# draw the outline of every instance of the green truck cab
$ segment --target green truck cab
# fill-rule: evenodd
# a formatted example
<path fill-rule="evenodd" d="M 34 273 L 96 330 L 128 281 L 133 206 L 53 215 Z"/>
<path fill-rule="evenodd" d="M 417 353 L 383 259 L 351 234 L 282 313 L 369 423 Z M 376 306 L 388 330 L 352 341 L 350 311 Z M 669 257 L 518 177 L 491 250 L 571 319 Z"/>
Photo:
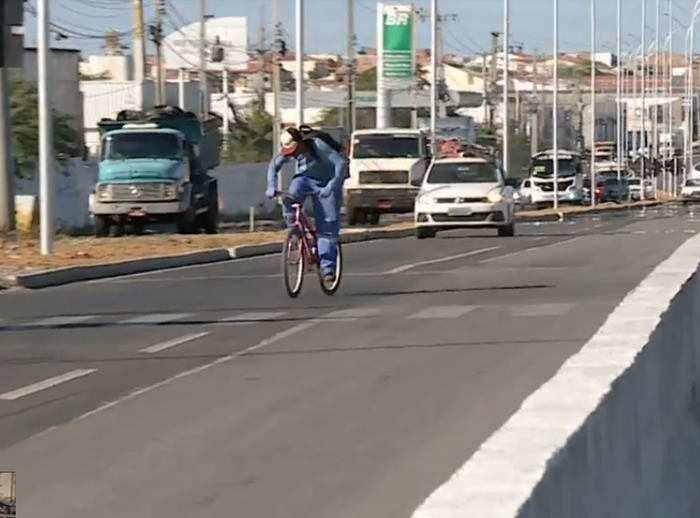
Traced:
<path fill-rule="evenodd" d="M 190 112 L 184 112 L 176 107 L 157 107 L 149 113 L 121 111 L 115 120 L 108 119 L 98 122 L 101 138 L 97 180 L 91 196 L 90 207 L 94 222 L 94 232 L 97 237 L 107 237 L 113 227 L 120 236 L 126 231 L 142 234 L 147 223 L 175 224 L 179 233 L 217 233 L 219 224 L 218 181 L 208 173 L 220 164 L 221 137 L 220 132 L 221 121 L 214 117 L 204 120 Z"/>

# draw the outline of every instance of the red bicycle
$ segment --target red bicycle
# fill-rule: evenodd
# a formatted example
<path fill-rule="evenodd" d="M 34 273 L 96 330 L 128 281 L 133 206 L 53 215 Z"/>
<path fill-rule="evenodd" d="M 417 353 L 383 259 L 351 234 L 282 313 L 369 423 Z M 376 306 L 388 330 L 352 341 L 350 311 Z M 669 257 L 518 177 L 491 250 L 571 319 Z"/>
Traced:
<path fill-rule="evenodd" d="M 309 222 L 300 203 L 294 202 L 291 206 L 293 213 L 293 222 L 290 227 L 284 242 L 282 252 L 282 271 L 285 289 L 291 298 L 296 298 L 301 292 L 306 272 L 316 270 L 322 291 L 327 295 L 334 295 L 341 284 L 342 276 L 342 249 L 339 241 L 336 246 L 336 270 L 333 282 L 326 282 L 320 266 L 320 261 L 317 243 L 318 239 L 316 229 Z M 279 194 L 288 199 L 293 197 L 288 193 L 280 192 Z M 296 274 L 292 273 L 296 266 Z"/>

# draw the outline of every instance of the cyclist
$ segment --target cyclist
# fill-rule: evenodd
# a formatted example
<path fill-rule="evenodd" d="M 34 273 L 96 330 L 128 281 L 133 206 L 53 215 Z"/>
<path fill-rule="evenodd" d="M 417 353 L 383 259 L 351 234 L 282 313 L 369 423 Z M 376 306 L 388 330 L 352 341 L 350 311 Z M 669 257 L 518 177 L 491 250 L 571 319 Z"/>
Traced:
<path fill-rule="evenodd" d="M 277 193 L 277 180 L 280 171 L 285 164 L 292 160 L 296 161 L 296 171 L 289 185 L 288 191 L 291 199 L 283 199 L 283 208 L 287 225 L 291 222 L 291 206 L 294 202 L 303 203 L 307 196 L 313 196 L 313 209 L 319 241 L 318 246 L 320 265 L 325 281 L 329 283 L 335 281 L 337 252 L 336 246 L 340 231 L 340 211 L 343 195 L 343 184 L 347 176 L 347 160 L 320 137 L 311 134 L 305 138 L 298 128 L 289 128 L 280 133 L 280 151 L 271 161 L 268 170 L 266 196 L 273 199 Z"/>

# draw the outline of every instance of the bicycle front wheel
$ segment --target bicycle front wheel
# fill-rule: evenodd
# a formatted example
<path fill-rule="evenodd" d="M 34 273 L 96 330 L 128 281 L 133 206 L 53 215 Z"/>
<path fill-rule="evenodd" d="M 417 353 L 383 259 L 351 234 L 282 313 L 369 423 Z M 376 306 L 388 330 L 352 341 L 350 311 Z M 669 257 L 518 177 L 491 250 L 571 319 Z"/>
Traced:
<path fill-rule="evenodd" d="M 300 294 L 303 284 L 306 265 L 306 256 L 304 248 L 303 239 L 299 229 L 296 227 L 289 230 L 283 245 L 281 260 L 282 260 L 282 273 L 285 289 L 289 297 L 295 298 Z"/>
<path fill-rule="evenodd" d="M 340 286 L 342 280 L 343 268 L 343 264 L 342 247 L 339 241 L 336 246 L 336 268 L 334 280 L 330 283 L 325 280 L 321 268 L 317 269 L 320 286 L 323 292 L 327 295 L 332 295 L 336 293 Z"/>

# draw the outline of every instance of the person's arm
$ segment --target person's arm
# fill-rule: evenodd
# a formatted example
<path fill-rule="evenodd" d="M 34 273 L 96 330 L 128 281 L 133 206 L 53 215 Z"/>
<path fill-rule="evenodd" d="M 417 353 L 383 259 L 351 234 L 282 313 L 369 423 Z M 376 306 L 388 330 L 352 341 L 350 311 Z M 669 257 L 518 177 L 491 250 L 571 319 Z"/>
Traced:
<path fill-rule="evenodd" d="M 334 176 L 331 182 L 336 188 L 341 186 L 343 184 L 346 177 L 347 161 L 343 156 L 332 148 L 325 142 L 321 139 L 315 139 L 316 148 L 318 153 L 327 157 L 334 167 Z"/>
<path fill-rule="evenodd" d="M 279 173 L 283 166 L 289 161 L 289 157 L 286 157 L 278 153 L 271 161 L 268 168 L 267 175 L 267 186 L 268 190 L 275 189 L 277 188 L 277 185 Z"/>

